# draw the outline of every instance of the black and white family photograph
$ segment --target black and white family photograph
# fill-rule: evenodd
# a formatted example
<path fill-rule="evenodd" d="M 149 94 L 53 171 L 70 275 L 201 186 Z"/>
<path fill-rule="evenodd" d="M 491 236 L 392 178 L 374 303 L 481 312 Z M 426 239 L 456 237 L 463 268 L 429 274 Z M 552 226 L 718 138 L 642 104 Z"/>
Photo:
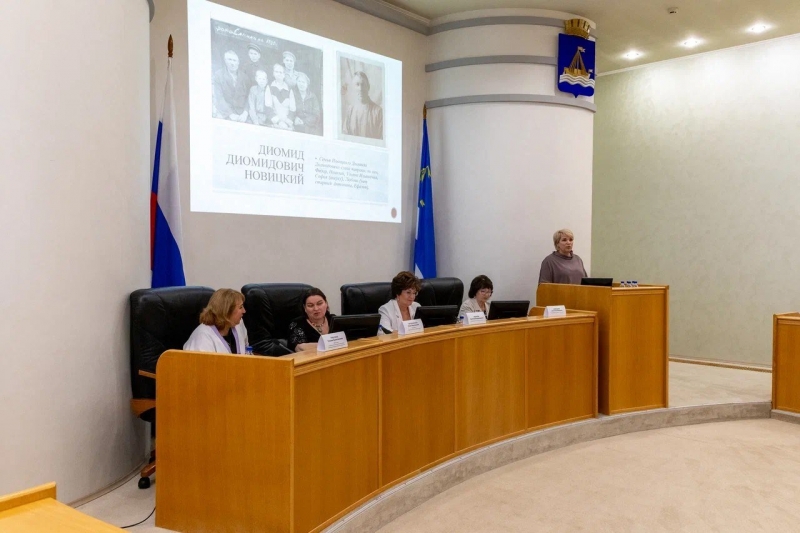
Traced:
<path fill-rule="evenodd" d="M 220 119 L 321 136 L 323 132 L 323 112 L 321 99 L 323 87 L 323 50 L 263 34 L 211 19 L 212 74 L 212 117 Z"/>
<path fill-rule="evenodd" d="M 339 53 L 338 58 L 339 83 L 341 88 L 340 97 L 339 137 L 346 140 L 381 146 L 385 146 L 384 129 L 384 92 L 385 88 L 384 65 L 380 63 Z"/>

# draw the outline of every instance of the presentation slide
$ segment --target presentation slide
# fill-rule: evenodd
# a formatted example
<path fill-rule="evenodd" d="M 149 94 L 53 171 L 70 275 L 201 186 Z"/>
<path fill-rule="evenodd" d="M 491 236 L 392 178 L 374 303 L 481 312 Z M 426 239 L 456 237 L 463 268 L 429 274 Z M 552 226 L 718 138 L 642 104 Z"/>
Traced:
<path fill-rule="evenodd" d="M 188 0 L 190 107 L 190 181 L 191 211 L 390 222 L 401 223 L 402 113 L 402 62 L 203 0 Z"/>

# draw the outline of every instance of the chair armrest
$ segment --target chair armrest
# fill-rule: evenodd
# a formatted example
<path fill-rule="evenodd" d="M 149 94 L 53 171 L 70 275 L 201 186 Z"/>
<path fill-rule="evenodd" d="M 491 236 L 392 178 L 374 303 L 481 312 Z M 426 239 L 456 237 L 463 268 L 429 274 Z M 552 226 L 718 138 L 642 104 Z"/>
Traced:
<path fill-rule="evenodd" d="M 139 417 L 145 412 L 156 407 L 156 403 L 154 399 L 131 399 L 130 404 L 132 412 L 138 417 Z"/>

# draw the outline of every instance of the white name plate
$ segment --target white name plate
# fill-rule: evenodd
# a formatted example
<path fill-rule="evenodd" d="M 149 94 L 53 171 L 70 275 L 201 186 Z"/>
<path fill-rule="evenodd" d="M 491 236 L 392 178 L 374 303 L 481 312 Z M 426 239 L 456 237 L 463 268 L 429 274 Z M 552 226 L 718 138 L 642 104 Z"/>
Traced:
<path fill-rule="evenodd" d="M 485 324 L 487 321 L 486 317 L 483 312 L 469 312 L 465 314 L 463 324 L 468 325 Z"/>
<path fill-rule="evenodd" d="M 422 333 L 424 329 L 421 319 L 413 319 L 415 320 L 402 321 L 398 330 L 398 334 L 404 335 L 407 334 Z"/>
<path fill-rule="evenodd" d="M 348 345 L 345 333 L 343 331 L 320 336 L 317 347 L 317 352 L 324 352 L 343 348 L 347 348 Z"/>
<path fill-rule="evenodd" d="M 566 316 L 566 309 L 564 305 L 560 305 L 556 306 L 545 306 L 544 317 L 548 318 L 551 317 L 562 317 Z"/>

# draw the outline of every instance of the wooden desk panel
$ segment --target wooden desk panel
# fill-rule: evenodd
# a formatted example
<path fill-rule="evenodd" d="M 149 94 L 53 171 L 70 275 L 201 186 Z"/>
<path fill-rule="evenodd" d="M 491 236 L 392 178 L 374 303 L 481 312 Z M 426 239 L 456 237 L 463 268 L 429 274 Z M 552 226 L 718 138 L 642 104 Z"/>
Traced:
<path fill-rule="evenodd" d="M 51 499 L 45 499 L 26 504 L 0 513 L 0 533 L 39 533 L 46 532 L 69 533 L 120 533 L 126 531 L 84 514 L 66 505 Z"/>
<path fill-rule="evenodd" d="M 378 464 L 379 358 L 371 357 L 356 360 L 297 376 L 295 383 L 295 531 L 310 531 L 341 511 L 379 488 Z"/>
<path fill-rule="evenodd" d="M 609 385 L 608 412 L 612 414 L 636 410 L 666 407 L 668 382 L 667 321 L 665 314 L 665 295 L 659 291 L 623 291 L 613 291 L 611 317 L 611 346 L 609 362 Z"/>
<path fill-rule="evenodd" d="M 455 452 L 454 376 L 455 340 L 448 340 L 396 350 L 381 355 L 381 414 L 382 418 L 381 485 L 385 485 Z"/>
<path fill-rule="evenodd" d="M 537 306 L 565 304 L 568 308 L 582 309 L 597 312 L 599 339 L 598 364 L 598 404 L 600 413 L 610 414 L 664 407 L 668 406 L 668 286 L 641 285 L 637 288 L 604 287 L 558 284 L 540 284 L 537 290 Z"/>
<path fill-rule="evenodd" d="M 461 450 L 511 434 L 525 429 L 525 368 L 526 346 L 524 330 L 511 331 L 461 337 L 456 340 L 456 388 L 455 393 L 456 435 L 456 450 Z"/>
<path fill-rule="evenodd" d="M 608 398 L 609 374 L 609 344 L 611 320 L 611 296 L 612 290 L 606 287 L 584 286 L 579 286 L 563 284 L 540 284 L 537 290 L 536 306 L 559 305 L 565 305 L 567 309 L 586 310 L 597 313 L 598 333 L 598 384 L 599 412 L 608 413 L 607 405 L 602 399 Z"/>
<path fill-rule="evenodd" d="M 168 352 L 162 356 L 158 369 L 159 464 L 157 525 L 183 531 L 318 531 L 403 478 L 464 451 L 544 425 L 563 423 L 596 413 L 586 401 L 595 383 L 586 377 L 596 369 L 596 314 L 571 312 L 567 317 L 547 319 L 536 317 L 496 321 L 485 325 L 430 328 L 424 334 L 355 341 L 346 349 L 325 353 L 306 353 L 284 358 Z M 577 396 L 562 407 L 553 398 L 565 394 Z M 530 399 L 534 386 L 546 395 Z M 245 504 L 252 514 L 242 511 Z"/>
<path fill-rule="evenodd" d="M 49 483 L 30 489 L 0 497 L 0 530 L 4 533 L 38 533 L 51 531 L 61 533 L 105 533 L 120 532 L 124 530 L 111 525 L 89 516 L 68 506 L 56 501 L 56 483 Z"/>
<path fill-rule="evenodd" d="M 772 408 L 791 412 L 800 413 L 800 313 L 789 313 L 773 316 L 773 366 L 772 377 L 773 381 L 772 394 Z"/>
<path fill-rule="evenodd" d="M 597 342 L 596 321 L 588 318 L 582 322 L 565 326 L 536 328 L 528 330 L 528 429 L 542 428 L 570 421 L 592 418 L 597 415 Z"/>
<path fill-rule="evenodd" d="M 184 532 L 286 531 L 291 528 L 290 520 L 292 436 L 292 363 L 271 358 L 179 351 L 164 352 L 159 361 L 157 370 L 158 464 L 156 526 Z"/>

